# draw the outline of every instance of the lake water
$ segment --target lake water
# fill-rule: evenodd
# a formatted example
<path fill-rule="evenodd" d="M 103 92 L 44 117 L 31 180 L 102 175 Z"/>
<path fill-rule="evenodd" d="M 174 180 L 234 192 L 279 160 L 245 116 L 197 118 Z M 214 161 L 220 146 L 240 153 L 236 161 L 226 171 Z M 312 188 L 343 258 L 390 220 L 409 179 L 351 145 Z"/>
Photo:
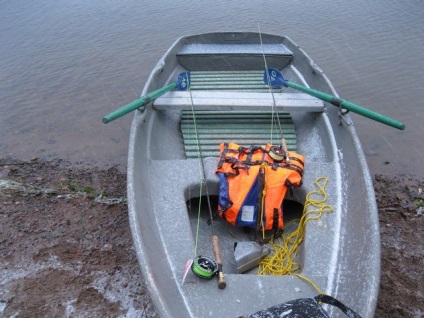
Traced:
<path fill-rule="evenodd" d="M 422 165 L 424 129 L 423 85 L 424 81 L 424 0 L 378 0 L 330 1 L 326 0 L 246 1 L 199 0 L 177 1 L 123 1 L 49 0 L 39 1 L 17 0 L 12 1 L 0 0 L 0 156 L 10 156 L 26 160 L 36 157 L 47 159 L 61 158 L 74 162 L 84 162 L 100 166 L 118 164 L 124 171 L 126 164 L 129 132 L 132 116 L 128 115 L 107 125 L 102 124 L 101 120 L 104 115 L 138 97 L 150 72 L 158 60 L 177 37 L 189 34 L 218 31 L 256 31 L 260 22 L 261 32 L 287 35 L 304 48 L 329 77 L 341 97 L 402 121 L 406 124 L 406 131 L 399 131 L 356 115 L 352 116 L 372 173 L 424 176 Z"/>

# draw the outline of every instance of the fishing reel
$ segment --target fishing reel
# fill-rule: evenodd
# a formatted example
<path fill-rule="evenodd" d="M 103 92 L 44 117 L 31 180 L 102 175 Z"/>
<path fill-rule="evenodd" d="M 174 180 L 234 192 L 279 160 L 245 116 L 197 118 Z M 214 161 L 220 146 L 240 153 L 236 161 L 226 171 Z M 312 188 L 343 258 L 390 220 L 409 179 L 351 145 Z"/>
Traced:
<path fill-rule="evenodd" d="M 279 162 L 280 162 L 287 158 L 287 154 L 282 147 L 274 146 L 272 146 L 269 150 L 268 154 L 274 161 Z"/>
<path fill-rule="evenodd" d="M 218 264 L 212 259 L 208 257 L 200 256 L 200 255 L 195 259 L 194 259 L 192 264 L 191 267 L 193 273 L 200 278 L 205 279 L 212 279 L 218 272 Z"/>

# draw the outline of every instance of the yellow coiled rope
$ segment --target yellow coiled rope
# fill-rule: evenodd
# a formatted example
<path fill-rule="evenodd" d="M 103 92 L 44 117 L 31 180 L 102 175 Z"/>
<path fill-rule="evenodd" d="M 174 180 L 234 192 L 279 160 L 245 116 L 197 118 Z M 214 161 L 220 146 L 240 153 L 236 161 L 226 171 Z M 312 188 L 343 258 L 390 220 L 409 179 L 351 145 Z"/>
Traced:
<path fill-rule="evenodd" d="M 290 228 L 294 222 L 299 222 L 297 229 L 289 233 L 286 233 L 271 242 L 272 250 L 271 256 L 263 259 L 259 265 L 258 274 L 263 275 L 291 275 L 296 276 L 308 282 L 320 293 L 322 293 L 318 286 L 309 279 L 295 272 L 300 269 L 300 265 L 297 263 L 296 258 L 299 246 L 304 241 L 306 222 L 319 219 L 324 212 L 333 212 L 333 207 L 325 203 L 327 200 L 327 194 L 325 190 L 329 178 L 323 177 L 319 177 L 314 182 L 318 189 L 314 190 L 307 194 L 302 216 L 299 220 L 295 220 L 288 223 L 284 229 Z"/>

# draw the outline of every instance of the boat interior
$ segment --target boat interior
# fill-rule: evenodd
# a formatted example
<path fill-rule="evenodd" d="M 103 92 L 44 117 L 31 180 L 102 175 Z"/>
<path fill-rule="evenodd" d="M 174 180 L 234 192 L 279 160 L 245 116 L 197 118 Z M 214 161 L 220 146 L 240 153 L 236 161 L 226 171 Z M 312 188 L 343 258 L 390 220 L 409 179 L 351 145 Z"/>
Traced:
<path fill-rule="evenodd" d="M 313 179 L 318 171 L 323 172 L 336 171 L 334 164 L 335 151 L 330 128 L 326 122 L 323 102 L 306 94 L 287 89 L 271 89 L 263 83 L 263 70 L 250 68 L 259 68 L 264 65 L 257 60 L 264 60 L 260 45 L 252 44 L 246 58 L 240 58 L 239 53 L 242 48 L 237 46 L 201 45 L 190 44 L 183 46 L 177 54 L 179 64 L 170 76 L 170 80 L 177 78 L 180 72 L 190 70 L 190 89 L 186 91 L 171 91 L 154 100 L 151 122 L 149 156 L 154 163 L 169 171 L 165 174 L 175 176 L 169 185 L 177 189 L 184 188 L 184 209 L 187 213 L 193 242 L 196 241 L 198 252 L 213 255 L 210 242 L 211 230 L 209 212 L 206 204 L 205 189 L 201 189 L 202 173 L 199 162 L 201 157 L 204 162 L 208 190 L 214 211 L 217 207 L 218 179 L 214 173 L 219 155 L 219 144 L 225 142 L 234 142 L 242 146 L 261 145 L 272 143 L 279 144 L 282 137 L 286 139 L 288 150 L 304 154 L 306 158 L 305 181 L 306 187 L 295 188 L 292 198 L 288 193 L 284 205 L 284 217 L 288 220 L 301 216 L 307 192 L 313 189 Z M 233 252 L 235 241 L 252 241 L 252 236 L 243 228 L 236 228 L 222 219 L 214 218 L 214 229 L 220 238 L 222 255 L 226 273 L 237 274 Z M 297 81 L 305 81 L 291 64 L 292 54 L 283 44 L 265 46 L 268 63 L 279 66 L 286 76 Z M 197 230 L 199 197 L 202 204 L 200 215 L 199 230 Z M 298 254 L 299 262 L 305 264 L 302 248 Z M 218 71 L 216 65 L 225 65 L 231 65 L 231 71 L 226 67 Z M 254 268 L 249 274 L 257 274 Z M 205 66 L 205 61 L 211 64 Z M 157 200 L 163 205 L 163 200 Z"/>
<path fill-rule="evenodd" d="M 202 180 L 206 179 L 207 189 L 213 209 L 217 207 L 218 181 L 215 171 L 218 160 L 220 143 L 233 142 L 243 146 L 273 144 L 279 144 L 282 137 L 286 139 L 288 150 L 305 155 L 305 166 L 302 186 L 287 194 L 283 204 L 284 223 L 300 217 L 307 194 L 316 189 L 315 180 L 325 175 L 330 181 L 326 189 L 329 205 L 333 206 L 335 212 L 325 214 L 318 220 L 307 224 L 304 241 L 297 255 L 297 260 L 301 266 L 298 273 L 307 277 L 324 290 L 334 294 L 339 285 L 334 282 L 340 278 L 340 248 L 342 231 L 341 224 L 348 203 L 344 203 L 345 182 L 362 184 L 364 179 L 343 179 L 351 172 L 342 159 L 343 142 L 353 143 L 348 132 L 334 133 L 339 125 L 337 111 L 328 112 L 322 101 L 289 88 L 271 89 L 263 84 L 264 57 L 265 53 L 267 66 L 279 69 L 288 80 L 307 86 L 312 84 L 319 89 L 327 85 L 314 63 L 295 46 L 282 37 L 264 36 L 262 46 L 249 35 L 243 39 L 233 38 L 235 33 L 228 33 L 227 39 L 195 37 L 177 41 L 160 62 L 149 79 L 147 90 L 151 91 L 173 82 L 181 72 L 190 71 L 190 88 L 186 91 L 171 91 L 156 99 L 146 111 L 137 115 L 133 123 L 137 128 L 130 138 L 134 140 L 129 165 L 135 167 L 129 176 L 131 209 L 138 211 L 134 216 L 133 235 L 139 247 L 139 260 L 145 267 L 152 286 L 168 284 L 170 288 L 160 297 L 174 297 L 179 293 L 182 298 L 174 303 L 176 311 L 185 302 L 193 316 L 201 316 L 203 312 L 201 293 L 208 293 L 212 297 L 223 297 L 213 281 L 204 281 L 193 275 L 188 274 L 185 285 L 181 284 L 185 262 L 197 255 L 213 257 L 211 237 L 213 233 Z M 225 291 L 232 302 L 237 300 L 237 291 L 257 288 L 258 292 L 252 295 L 251 304 L 244 303 L 241 311 L 236 308 L 217 308 L 218 316 L 232 316 L 262 308 L 257 306 L 271 306 L 293 298 L 294 289 L 300 297 L 310 297 L 318 293 L 309 284 L 293 276 L 269 277 L 258 275 L 255 268 L 244 274 L 238 274 L 234 257 L 234 243 L 253 240 L 251 234 L 243 228 L 237 228 L 217 216 L 213 221 L 215 233 L 220 237 L 221 255 L 228 286 Z M 358 209 L 368 207 L 368 200 L 358 201 Z M 274 293 L 271 297 L 266 291 L 280 291 L 283 285 L 287 293 Z M 357 261 L 353 255 L 347 255 L 345 264 Z M 155 272 L 159 270 L 170 277 L 156 278 Z M 355 156 L 355 149 L 347 147 L 344 153 Z M 365 197 L 361 187 L 354 199 Z M 156 263 L 155 271 L 148 269 Z M 358 171 L 353 165 L 351 171 Z"/>

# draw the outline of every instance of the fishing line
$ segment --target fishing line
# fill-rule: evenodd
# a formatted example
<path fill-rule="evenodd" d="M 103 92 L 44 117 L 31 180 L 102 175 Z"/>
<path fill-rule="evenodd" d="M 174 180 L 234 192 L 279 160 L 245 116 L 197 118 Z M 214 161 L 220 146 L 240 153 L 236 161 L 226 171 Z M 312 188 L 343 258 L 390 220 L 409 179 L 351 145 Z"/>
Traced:
<path fill-rule="evenodd" d="M 204 165 L 202 157 L 202 152 L 199 140 L 199 136 L 198 132 L 197 127 L 196 117 L 194 109 L 194 104 L 191 89 L 189 85 L 188 90 L 190 95 L 191 107 L 192 116 L 195 133 L 196 146 L 198 151 L 197 157 L 198 157 L 200 165 L 201 173 L 201 184 L 200 188 L 199 209 L 199 216 L 200 214 L 201 196 L 203 185 L 205 189 L 208 206 L 212 231 L 212 235 L 215 235 L 213 220 L 212 208 L 211 207 L 210 198 L 206 181 L 206 174 Z"/>
<path fill-rule="evenodd" d="M 203 163 L 201 159 L 200 147 L 198 135 L 196 119 L 194 109 L 193 103 L 190 86 L 189 80 L 187 78 L 188 85 L 187 89 L 189 90 L 191 99 L 191 107 L 193 123 L 195 134 L 195 138 L 196 144 L 198 151 L 197 156 L 199 160 L 200 164 L 200 169 L 203 169 Z M 203 177 L 200 184 L 199 195 L 199 199 L 197 215 L 197 223 L 196 230 L 195 243 L 194 258 L 198 258 L 198 243 L 200 224 L 200 218 L 202 198 L 203 181 Z M 191 199 L 191 187 L 189 187 L 189 196 Z M 190 202 L 190 206 L 191 208 L 191 204 Z"/>
<path fill-rule="evenodd" d="M 218 273 L 218 285 L 220 289 L 226 288 L 226 284 L 222 270 L 222 263 L 220 255 L 219 239 L 215 233 L 213 216 L 207 182 L 206 181 L 206 172 L 203 160 L 202 150 L 200 145 L 195 112 L 193 98 L 189 81 L 188 89 L 191 103 L 191 109 L 195 134 L 196 143 L 198 151 L 198 158 L 200 163 L 201 175 L 200 195 L 199 200 L 198 217 L 196 235 L 195 259 L 193 261 L 191 268 L 194 274 L 200 278 L 209 279 L 213 278 Z M 197 255 L 197 250 L 199 233 L 200 223 L 201 197 L 203 185 L 204 186 L 206 195 L 210 219 L 210 223 L 212 231 L 212 237 L 213 249 L 216 261 L 210 258 Z"/>
<path fill-rule="evenodd" d="M 269 92 L 271 93 L 272 99 L 273 100 L 272 107 L 271 129 L 271 144 L 273 144 L 273 132 L 274 116 L 276 117 L 276 121 L 280 132 L 280 139 L 283 139 L 283 135 L 282 128 L 280 121 L 279 114 L 276 108 L 276 103 L 274 95 L 272 88 L 272 85 L 268 85 Z M 267 77 L 267 82 L 269 83 L 271 82 L 269 76 L 268 72 L 268 68 L 264 50 L 261 32 L 260 28 L 260 24 L 258 22 L 258 31 L 260 39 L 261 48 L 265 66 L 265 73 Z"/>
<path fill-rule="evenodd" d="M 199 167 L 201 170 L 201 179 L 199 193 L 199 199 L 197 215 L 197 221 L 195 241 L 194 259 L 191 268 L 194 274 L 199 277 L 209 279 L 213 277 L 217 270 L 216 262 L 209 258 L 198 255 L 198 242 L 200 227 L 200 219 L 202 199 L 203 186 L 205 182 L 204 173 L 204 168 L 202 158 L 196 119 L 193 100 L 191 92 L 190 83 L 187 89 L 190 94 L 192 118 L 193 122 L 196 145 L 198 151 L 197 153 L 197 157 L 199 161 Z M 206 193 L 208 201 L 209 208 L 211 212 L 208 193 Z M 214 233 L 213 224 L 212 225 L 212 233 Z"/>

